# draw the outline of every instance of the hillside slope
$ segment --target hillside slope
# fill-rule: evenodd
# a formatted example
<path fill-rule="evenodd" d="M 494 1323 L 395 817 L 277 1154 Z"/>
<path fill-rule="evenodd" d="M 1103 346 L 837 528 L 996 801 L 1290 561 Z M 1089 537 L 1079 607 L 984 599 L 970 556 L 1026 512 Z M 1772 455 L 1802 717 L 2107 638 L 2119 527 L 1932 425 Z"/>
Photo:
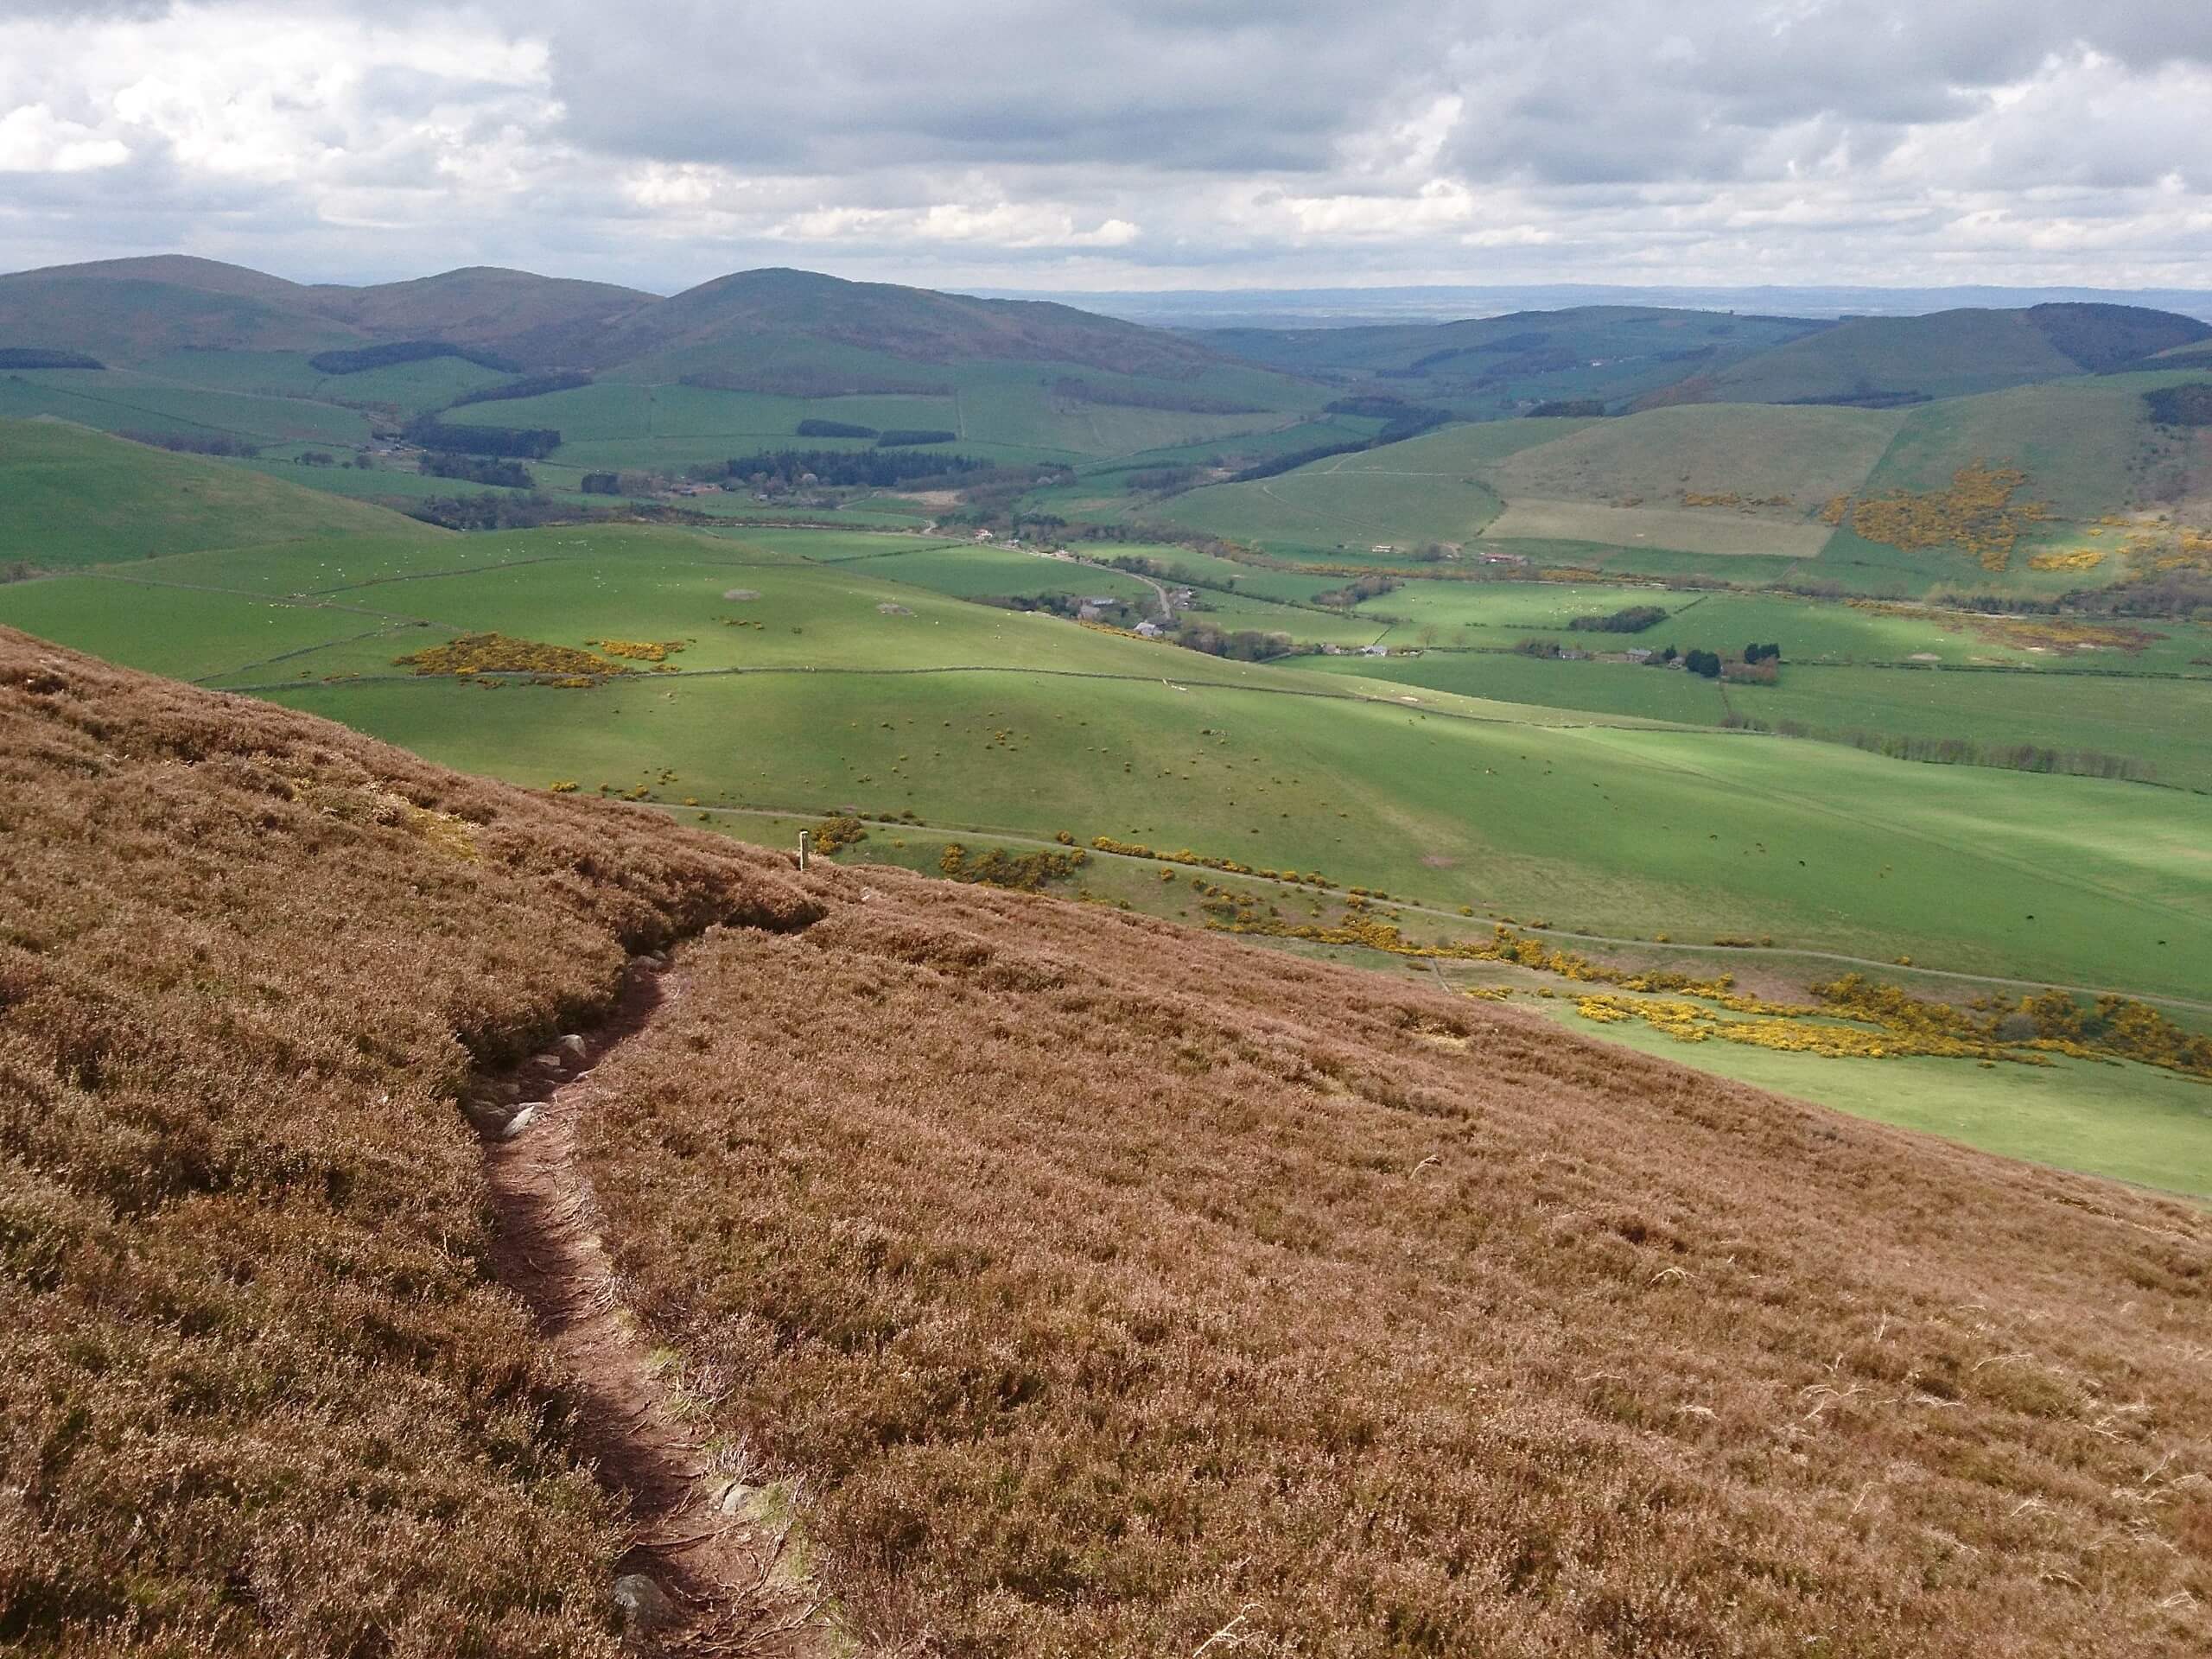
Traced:
<path fill-rule="evenodd" d="M 425 277 L 361 287 L 323 286 L 310 291 L 315 308 L 381 339 L 431 339 L 461 346 L 493 349 L 529 365 L 571 361 L 590 340 L 613 320 L 660 302 L 657 296 L 612 284 L 550 277 L 514 270 L 473 266 Z"/>
<path fill-rule="evenodd" d="M 1876 407 L 1974 394 L 2088 372 L 2104 373 L 2212 335 L 2212 327 L 2180 315 L 2120 305 L 2055 303 L 2014 310 L 1963 308 L 1920 316 L 1855 318 L 1684 384 L 1674 396 L 1727 402 L 1859 404 Z"/>
<path fill-rule="evenodd" d="M 491 1283 L 480 1153 L 454 1103 L 472 1067 L 520 1053 L 610 999 L 626 956 L 718 919 L 798 925 L 812 912 L 766 859 L 645 823 L 470 782 L 318 721 L 116 671 L 0 629 L 0 1645 L 35 1653 L 203 1652 L 615 1655 L 607 1592 L 623 1520 L 576 1463 L 559 1381 L 514 1298 Z"/>
<path fill-rule="evenodd" d="M 179 256 L 0 274 L 0 346 L 67 349 L 86 353 L 111 365 L 142 362 L 183 350 L 313 352 L 360 344 L 362 334 L 338 319 L 319 315 L 306 302 L 308 289 L 244 269 Z"/>
<path fill-rule="evenodd" d="M 445 532 L 382 507 L 308 489 L 264 474 L 189 454 L 175 454 L 53 420 L 0 422 L 0 566 L 20 563 L 39 570 L 156 556 L 246 543 L 270 543 L 344 536 L 379 535 L 411 542 L 445 538 Z"/>
<path fill-rule="evenodd" d="M 1879 1130 L 1569 1037 L 1512 1011 L 1080 906 L 774 861 L 627 810 L 465 780 L 316 720 L 148 679 L 0 632 L 0 1636 L 41 1652 L 235 1650 L 609 1654 L 618 1516 L 583 1479 L 561 1388 L 512 1295 L 493 1284 L 480 1154 L 454 1103 L 471 1076 L 605 1008 L 626 955 L 732 922 L 682 953 L 669 1006 L 596 1070 L 577 1130 L 639 1317 L 678 1353 L 702 1431 L 752 1451 L 754 1483 L 798 1478 L 811 1559 L 857 1620 L 951 1653 L 1187 1653 L 1226 1627 L 1253 1653 L 1741 1654 L 2177 1653 L 2212 1586 L 2212 1391 L 2200 1355 L 2212 1283 L 2212 1224 L 2196 1210 Z"/>
<path fill-rule="evenodd" d="M 891 284 L 853 282 L 795 270 L 766 269 L 741 272 L 708 282 L 639 312 L 594 344 L 594 359 L 608 364 L 675 350 L 713 352 L 749 337 L 802 335 L 917 363 L 943 365 L 981 359 L 1068 362 L 1124 373 L 1171 375 L 1192 373 L 1217 360 L 1212 353 L 1173 335 L 1050 302 L 986 300 Z"/>

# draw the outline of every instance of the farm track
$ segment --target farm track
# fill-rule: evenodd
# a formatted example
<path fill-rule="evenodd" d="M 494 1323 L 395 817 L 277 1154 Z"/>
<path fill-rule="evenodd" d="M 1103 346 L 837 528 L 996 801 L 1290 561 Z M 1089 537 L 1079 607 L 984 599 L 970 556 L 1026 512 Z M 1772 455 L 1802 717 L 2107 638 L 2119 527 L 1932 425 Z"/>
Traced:
<path fill-rule="evenodd" d="M 1554 926 L 1524 930 L 1544 938 L 1669 953 L 1689 953 L 1732 960 L 1746 959 L 1814 961 L 1960 983 L 2032 990 L 2054 988 L 2088 996 L 2118 995 L 2150 1004 L 2212 1014 L 2212 1002 L 2121 988 L 2079 985 L 2048 979 L 2024 979 L 1916 966 L 1902 970 L 1895 962 L 1810 948 L 1783 946 L 1729 946 L 1611 936 Z M 703 803 L 694 808 L 658 802 L 631 804 L 670 813 L 707 811 L 729 816 L 796 819 L 818 817 L 820 809 L 762 807 Z M 911 821 L 893 826 L 910 831 L 985 835 L 1015 844 L 1058 851 L 1061 842 L 982 824 L 952 824 Z M 1432 917 L 1454 924 L 1496 925 L 1503 919 L 1494 916 L 1462 917 L 1455 909 L 1389 899 L 1382 904 L 1389 910 Z M 1228 879 L 1294 892 L 1313 892 L 1304 884 L 1254 874 L 1235 874 Z M 1158 866 L 1160 859 L 1088 849 L 1091 859 L 1110 859 L 1142 866 Z"/>
<path fill-rule="evenodd" d="M 666 1001 L 681 995 L 681 980 L 649 957 L 629 963 L 618 1003 L 607 1020 L 498 1079 L 542 1102 L 520 1132 L 486 1132 L 486 1169 L 496 1223 L 492 1263 L 498 1279 L 526 1303 L 568 1376 L 577 1444 L 602 1484 L 626 1503 L 633 1540 L 615 1567 L 618 1575 L 644 1574 L 673 1605 L 663 1630 L 645 1620 L 634 1633 L 647 1652 L 800 1659 L 831 1650 L 830 1634 L 810 1584 L 786 1561 L 786 1533 L 761 1524 L 747 1511 L 746 1470 L 734 1455 L 709 1448 L 685 1413 L 671 1366 L 654 1352 L 626 1306 L 599 1231 L 590 1183 L 577 1163 L 577 1125 L 594 1099 L 593 1072 L 612 1051 L 645 1031 Z"/>

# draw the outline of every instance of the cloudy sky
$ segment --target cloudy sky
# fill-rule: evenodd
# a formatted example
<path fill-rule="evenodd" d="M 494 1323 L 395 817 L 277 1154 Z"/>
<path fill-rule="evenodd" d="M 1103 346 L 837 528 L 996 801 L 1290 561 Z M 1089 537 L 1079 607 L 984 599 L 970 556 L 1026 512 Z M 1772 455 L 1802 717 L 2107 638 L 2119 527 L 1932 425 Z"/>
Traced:
<path fill-rule="evenodd" d="M 195 251 L 305 279 L 365 280 L 493 263 L 671 289 L 728 270 L 772 264 L 943 284 L 1089 289 L 1505 282 L 2008 283 L 2212 287 L 2212 0 L 542 0 L 422 4 L 414 0 L 0 0 L 0 269 L 147 251 Z"/>

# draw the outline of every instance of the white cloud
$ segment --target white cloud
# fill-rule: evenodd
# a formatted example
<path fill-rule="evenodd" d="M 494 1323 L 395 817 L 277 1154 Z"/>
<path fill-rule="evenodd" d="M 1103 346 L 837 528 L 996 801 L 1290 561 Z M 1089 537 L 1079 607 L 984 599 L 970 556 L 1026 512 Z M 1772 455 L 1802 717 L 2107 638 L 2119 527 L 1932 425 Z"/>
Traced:
<path fill-rule="evenodd" d="M 119 139 L 103 136 L 91 128 L 60 118 L 44 103 L 22 104 L 0 116 L 0 173 L 73 173 L 120 165 L 130 159 L 130 148 Z"/>
<path fill-rule="evenodd" d="M 1319 0 L 759 0 L 739 13 L 705 0 L 652 0 L 618 22 L 580 0 L 480 0 L 459 9 L 410 0 L 0 2 L 0 227 L 12 250 L 56 259 L 178 246 L 312 276 L 391 276 L 480 259 L 671 286 L 748 264 L 804 258 L 856 275 L 1042 285 L 1576 279 L 2202 283 L 2212 238 L 2212 6 L 2197 0 L 1721 0 L 1696 9 L 1649 0 L 1381 0 L 1351 10 Z"/>

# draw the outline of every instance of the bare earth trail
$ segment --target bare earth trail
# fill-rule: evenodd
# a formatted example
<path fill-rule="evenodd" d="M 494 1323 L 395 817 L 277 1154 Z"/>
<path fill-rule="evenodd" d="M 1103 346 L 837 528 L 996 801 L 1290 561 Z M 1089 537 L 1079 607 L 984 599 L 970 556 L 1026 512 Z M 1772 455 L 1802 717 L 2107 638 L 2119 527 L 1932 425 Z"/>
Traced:
<path fill-rule="evenodd" d="M 709 1448 L 682 1410 L 671 1370 L 655 1352 L 624 1304 L 598 1229 L 591 1188 L 575 1155 L 577 1124 L 594 1100 L 593 1071 L 609 1052 L 645 1029 L 666 1000 L 681 995 L 681 981 L 652 957 L 631 962 L 616 1009 L 601 1026 L 569 1037 L 503 1077 L 480 1085 L 472 1116 L 485 1132 L 486 1174 L 497 1222 L 492 1261 L 498 1278 L 526 1302 L 565 1371 L 576 1416 L 574 1438 L 604 1486 L 626 1503 L 635 1541 L 617 1564 L 616 1595 L 633 1643 L 647 1652 L 804 1659 L 830 1650 L 830 1632 L 810 1586 L 785 1561 L 785 1535 L 747 1514 L 746 1471 L 736 1455 Z M 488 1108 L 483 1103 L 513 1090 L 518 1100 Z"/>

